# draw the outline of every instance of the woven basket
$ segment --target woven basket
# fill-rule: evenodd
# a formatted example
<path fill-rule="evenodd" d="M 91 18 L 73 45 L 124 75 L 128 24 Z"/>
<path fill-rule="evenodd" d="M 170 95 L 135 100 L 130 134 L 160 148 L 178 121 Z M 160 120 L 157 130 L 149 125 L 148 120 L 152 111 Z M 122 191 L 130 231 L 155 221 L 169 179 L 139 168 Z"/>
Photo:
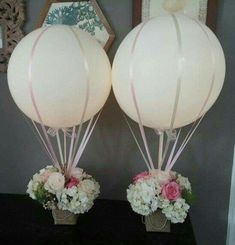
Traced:
<path fill-rule="evenodd" d="M 165 215 L 159 210 L 148 216 L 145 216 L 145 222 L 144 222 L 146 227 L 146 231 L 149 232 L 170 232 L 170 221 L 168 221 Z"/>
<path fill-rule="evenodd" d="M 78 215 L 77 215 L 66 210 L 53 209 L 52 211 L 52 215 L 54 219 L 54 224 L 59 225 L 75 225 L 77 222 Z"/>

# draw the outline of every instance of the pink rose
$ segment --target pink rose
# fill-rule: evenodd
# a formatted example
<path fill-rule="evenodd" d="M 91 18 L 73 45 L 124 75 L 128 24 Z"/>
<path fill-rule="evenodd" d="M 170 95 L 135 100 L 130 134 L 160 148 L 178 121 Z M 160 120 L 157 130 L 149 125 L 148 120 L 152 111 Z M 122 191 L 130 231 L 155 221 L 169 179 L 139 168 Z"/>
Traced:
<path fill-rule="evenodd" d="M 145 171 L 146 172 L 142 172 L 134 177 L 133 180 L 135 184 L 138 180 L 140 180 L 141 179 L 150 177 L 151 175 L 149 172 Z"/>
<path fill-rule="evenodd" d="M 66 186 L 68 188 L 72 188 L 73 186 L 77 186 L 79 183 L 80 182 L 79 179 L 78 179 L 75 177 L 71 177 L 69 181 Z"/>
<path fill-rule="evenodd" d="M 162 194 L 164 197 L 165 198 L 171 201 L 174 201 L 181 197 L 181 191 L 180 186 L 174 181 L 170 181 L 172 182 L 169 182 L 163 186 L 162 190 Z"/>

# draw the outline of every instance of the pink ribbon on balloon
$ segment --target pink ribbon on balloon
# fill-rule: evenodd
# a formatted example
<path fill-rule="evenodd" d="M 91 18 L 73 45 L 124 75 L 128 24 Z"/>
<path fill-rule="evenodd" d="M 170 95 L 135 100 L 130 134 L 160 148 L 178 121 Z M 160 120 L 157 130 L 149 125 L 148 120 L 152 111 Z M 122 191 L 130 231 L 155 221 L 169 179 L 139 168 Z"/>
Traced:
<path fill-rule="evenodd" d="M 46 140 L 45 144 L 46 148 L 50 155 L 56 167 L 58 167 L 60 170 L 61 168 L 61 164 L 59 164 L 58 160 L 54 151 L 52 144 L 48 135 L 44 124 L 38 108 L 35 97 L 33 89 L 32 73 L 32 69 L 33 59 L 35 52 L 37 46 L 40 40 L 43 35 L 50 27 L 46 27 L 38 36 L 35 41 L 33 45 L 32 51 L 31 51 L 29 63 L 28 76 L 29 87 L 31 99 L 36 113 L 39 121 L 42 127 L 42 130 Z M 47 141 L 47 145 L 46 143 Z"/>
<path fill-rule="evenodd" d="M 151 19 L 147 20 L 149 21 L 144 22 L 137 32 L 131 48 L 131 54 L 129 70 L 129 79 L 132 96 L 134 104 L 138 119 L 138 122 L 146 153 L 147 153 L 147 160 L 134 133 L 125 116 L 125 118 L 137 145 L 146 164 L 149 170 L 154 168 L 154 167 L 147 140 L 144 129 L 143 122 L 139 108 L 138 103 L 136 92 L 134 84 L 134 71 L 133 73 L 134 65 L 134 52 L 139 38 L 141 33 L 146 25 Z M 170 171 L 179 157 L 194 133 L 200 124 L 205 114 L 201 115 L 207 104 L 209 100 L 211 93 L 213 89 L 215 77 L 215 58 L 211 50 L 212 59 L 212 63 L 214 68 L 212 74 L 212 80 L 209 91 L 206 97 L 202 107 L 191 128 L 183 141 L 182 145 L 179 148 L 174 157 L 174 153 L 179 139 L 181 129 L 177 134 L 165 168 L 166 171 Z M 181 86 L 182 74 L 182 65 L 181 60 L 183 56 L 182 53 L 182 46 L 181 33 L 178 21 L 175 15 L 171 14 L 176 31 L 177 40 L 178 44 L 179 56 L 179 60 L 178 64 L 179 68 L 179 75 L 177 79 L 176 95 L 174 103 L 170 126 L 163 156 L 159 164 L 160 169 L 167 154 L 168 149 L 170 145 L 171 139 L 171 135 L 173 134 L 174 122 L 176 117 L 178 104 L 180 97 Z M 209 42 L 211 42 L 207 32 L 203 28 L 199 21 L 195 20 L 192 17 L 191 20 L 196 22 L 207 37 Z M 163 147 L 163 140 L 159 148 Z M 160 132 L 156 129 L 155 131 Z"/>
<path fill-rule="evenodd" d="M 101 113 L 101 110 L 92 126 L 94 115 L 90 120 L 86 130 L 84 134 L 80 145 L 76 153 L 75 151 L 77 143 L 78 144 L 81 133 L 84 120 L 88 104 L 89 98 L 89 85 L 90 81 L 89 74 L 89 68 L 84 49 L 80 40 L 75 32 L 72 27 L 69 27 L 75 38 L 79 46 L 83 56 L 84 66 L 86 73 L 86 84 L 87 86 L 85 100 L 79 126 L 77 134 L 76 131 L 76 126 L 72 127 L 71 140 L 69 150 L 68 162 L 64 162 L 64 167 L 58 160 L 51 141 L 47 133 L 46 127 L 44 123 L 38 107 L 33 89 L 32 68 L 34 55 L 35 55 L 36 48 L 40 40 L 44 34 L 48 31 L 50 27 L 47 27 L 41 31 L 35 41 L 31 52 L 30 57 L 28 73 L 28 79 L 29 87 L 32 103 L 39 121 L 41 125 L 43 134 L 45 138 L 45 141 L 34 121 L 32 122 L 42 142 L 54 165 L 61 171 L 66 171 L 68 174 L 71 173 L 78 163 L 96 125 L 99 117 Z M 67 129 L 61 129 L 64 130 L 64 138 L 66 135 Z M 56 136 L 60 137 L 56 128 Z M 62 155 L 61 157 L 61 161 L 64 161 Z M 66 145 L 63 150 L 66 151 Z M 61 147 L 59 143 L 60 150 L 61 152 Z"/>
<path fill-rule="evenodd" d="M 154 169 L 153 161 L 151 156 L 147 140 L 144 129 L 143 124 L 143 123 L 139 109 L 134 83 L 134 78 L 133 69 L 134 63 L 133 65 L 134 59 L 134 52 L 136 47 L 137 41 L 143 29 L 148 22 L 147 20 L 146 22 L 144 22 L 138 31 L 135 37 L 131 50 L 131 56 L 129 70 L 129 75 L 130 79 L 129 79 L 131 91 L 135 108 L 137 115 L 139 123 L 139 127 L 143 141 L 146 153 L 147 153 L 147 157 L 148 161 L 147 166 L 150 171 L 151 168 Z"/>
<path fill-rule="evenodd" d="M 202 113 L 208 103 L 209 100 L 214 86 L 215 80 L 215 58 L 211 48 L 211 55 L 211 56 L 213 68 L 211 77 L 212 77 L 210 86 L 209 91 L 206 97 L 201 109 L 198 114 L 196 119 L 188 133 L 185 138 L 183 142 L 173 159 L 167 162 L 166 169 L 167 171 L 171 170 L 178 159 L 180 155 L 181 155 L 187 144 L 199 126 L 201 122 L 205 115 L 205 112 L 203 115 Z M 209 43 L 210 43 L 210 48 L 212 45 L 212 44 L 209 36 L 207 32 L 202 28 L 202 24 L 198 21 L 197 20 L 190 17 L 189 17 L 191 20 L 198 24 L 199 28 L 203 31 L 206 36 Z"/>

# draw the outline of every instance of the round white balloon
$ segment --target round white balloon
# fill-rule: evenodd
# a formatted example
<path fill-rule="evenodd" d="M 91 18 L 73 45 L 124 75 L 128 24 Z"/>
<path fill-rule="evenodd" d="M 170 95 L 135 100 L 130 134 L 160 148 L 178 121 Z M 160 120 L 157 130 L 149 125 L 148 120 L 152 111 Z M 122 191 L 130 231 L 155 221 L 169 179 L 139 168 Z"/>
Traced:
<path fill-rule="evenodd" d="M 61 25 L 56 25 L 51 27 L 42 34 L 36 46 L 32 61 L 32 87 L 37 106 L 44 124 L 51 127 L 60 128 L 71 127 L 79 124 L 85 103 L 87 87 L 87 71 L 84 64 L 84 54 L 87 60 L 89 71 L 89 99 L 84 121 L 88 120 L 98 112 L 103 106 L 108 97 L 111 87 L 111 69 L 108 57 L 103 49 L 92 36 L 73 26 L 74 34 L 69 26 Z M 18 106 L 27 116 L 36 121 L 39 122 L 32 100 L 30 93 L 28 74 L 29 70 L 30 58 L 34 43 L 45 28 L 40 28 L 27 35 L 17 46 L 14 51 L 9 62 L 8 71 L 8 80 L 9 88 L 14 100 Z M 79 39 L 84 51 L 83 53 L 77 38 Z"/>
<path fill-rule="evenodd" d="M 142 23 L 130 32 L 121 44 L 116 54 L 113 65 L 112 74 L 113 89 L 116 98 L 120 106 L 129 117 L 138 122 L 138 119 L 132 96 L 130 82 L 130 63 L 132 58 L 133 64 L 133 82 L 136 94 L 138 105 L 143 122 L 145 126 L 157 129 L 169 129 L 174 109 L 177 87 L 177 80 L 181 75 L 181 86 L 179 100 L 174 124 L 174 128 L 181 127 L 191 123 L 196 120 L 208 96 L 214 76 L 213 87 L 208 102 L 201 113 L 201 115 L 208 111 L 218 97 L 223 85 L 225 74 L 225 61 L 223 51 L 218 40 L 211 30 L 201 23 L 202 27 L 194 20 L 184 15 L 176 14 L 175 16 L 179 25 L 181 40 L 181 44 L 177 38 L 177 29 L 173 17 L 170 15 L 163 16 L 152 19 L 145 25 L 139 35 L 133 55 L 131 55 L 131 50 L 137 34 L 142 25 Z M 180 44 L 182 47 L 182 52 L 180 52 Z"/>

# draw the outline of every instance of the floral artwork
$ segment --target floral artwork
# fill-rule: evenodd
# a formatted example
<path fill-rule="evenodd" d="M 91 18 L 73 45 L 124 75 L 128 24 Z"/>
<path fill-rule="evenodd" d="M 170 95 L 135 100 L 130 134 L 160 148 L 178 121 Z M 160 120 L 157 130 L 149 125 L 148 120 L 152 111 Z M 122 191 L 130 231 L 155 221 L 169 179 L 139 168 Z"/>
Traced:
<path fill-rule="evenodd" d="M 104 48 L 110 38 L 110 34 L 107 29 L 105 25 L 102 21 L 100 17 L 97 13 L 93 5 L 90 1 L 79 1 L 77 2 L 60 2 L 52 3 L 46 16 L 43 23 L 43 26 L 48 26 L 52 25 L 61 24 L 73 26 L 76 26 L 92 35 Z"/>
<path fill-rule="evenodd" d="M 191 185 L 188 179 L 177 173 L 172 171 L 167 171 L 153 170 L 155 171 L 139 173 L 133 180 L 133 184 L 131 184 L 127 190 L 127 198 L 130 203 L 132 208 L 136 213 L 146 216 L 151 214 L 160 209 L 167 219 L 173 223 L 183 223 L 185 220 L 190 207 L 189 205 L 192 200 L 192 192 Z"/>
<path fill-rule="evenodd" d="M 51 11 L 50 11 L 45 20 L 45 24 L 48 25 L 58 24 L 73 25 L 78 25 L 81 29 L 86 31 L 90 33 L 90 34 L 94 36 L 97 28 L 101 31 L 103 31 L 104 27 L 101 21 L 97 15 L 92 5 L 89 4 L 89 2 L 77 2 L 75 3 L 71 3 L 71 4 L 67 6 L 63 6 L 56 8 L 55 8 Z"/>
<path fill-rule="evenodd" d="M 100 186 L 91 176 L 87 174 L 80 168 L 75 168 L 71 175 L 69 179 L 66 179 L 64 175 L 59 172 L 58 169 L 52 166 L 48 166 L 41 170 L 33 176 L 28 185 L 27 192 L 31 198 L 38 201 L 46 209 L 53 209 L 66 210 L 72 213 L 77 214 L 81 214 L 89 211 L 93 205 L 95 200 L 98 196 L 100 192 Z"/>

